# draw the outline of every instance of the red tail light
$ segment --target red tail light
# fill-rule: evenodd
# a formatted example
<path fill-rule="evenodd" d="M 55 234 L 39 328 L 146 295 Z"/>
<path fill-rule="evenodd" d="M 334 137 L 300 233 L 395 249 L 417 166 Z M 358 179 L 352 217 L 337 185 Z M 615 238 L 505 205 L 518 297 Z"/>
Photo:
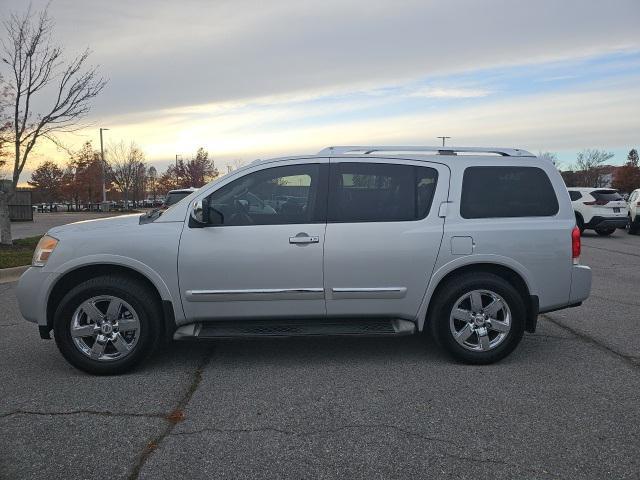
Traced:
<path fill-rule="evenodd" d="M 602 206 L 607 204 L 609 202 L 606 200 L 596 200 L 598 201 L 582 202 L 586 205 L 595 205 Z"/>
<path fill-rule="evenodd" d="M 571 235 L 572 241 L 572 258 L 574 261 L 576 264 L 579 257 L 580 257 L 581 251 L 581 233 L 579 227 L 575 226 L 572 231 Z"/>

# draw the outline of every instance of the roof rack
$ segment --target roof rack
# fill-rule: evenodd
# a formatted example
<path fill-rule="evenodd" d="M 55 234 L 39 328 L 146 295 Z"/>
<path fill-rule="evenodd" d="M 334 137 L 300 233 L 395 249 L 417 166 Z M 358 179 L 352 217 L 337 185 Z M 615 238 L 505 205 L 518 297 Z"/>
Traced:
<path fill-rule="evenodd" d="M 441 155 L 455 155 L 458 153 L 489 153 L 513 157 L 535 157 L 535 155 L 525 150 L 511 148 L 481 147 L 453 147 L 415 146 L 332 146 L 323 149 L 316 155 L 326 155 L 365 154 L 370 154 L 376 152 L 431 152 Z"/>

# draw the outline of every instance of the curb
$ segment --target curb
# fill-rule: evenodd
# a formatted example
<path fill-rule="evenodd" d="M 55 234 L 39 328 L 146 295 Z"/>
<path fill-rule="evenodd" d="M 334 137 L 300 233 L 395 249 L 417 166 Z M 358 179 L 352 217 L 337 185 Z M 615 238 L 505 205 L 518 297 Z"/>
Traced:
<path fill-rule="evenodd" d="M 27 266 L 23 266 L 8 268 L 0 269 L 0 284 L 5 283 L 13 282 L 18 280 L 21 275 L 30 267 L 28 264 Z"/>

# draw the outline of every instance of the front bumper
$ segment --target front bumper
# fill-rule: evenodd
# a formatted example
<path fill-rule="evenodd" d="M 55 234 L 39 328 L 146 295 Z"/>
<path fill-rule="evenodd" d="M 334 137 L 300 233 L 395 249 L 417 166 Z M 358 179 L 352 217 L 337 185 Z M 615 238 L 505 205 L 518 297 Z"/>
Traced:
<path fill-rule="evenodd" d="M 47 300 L 50 289 L 58 275 L 55 273 L 45 271 L 40 267 L 30 267 L 20 278 L 17 286 L 16 293 L 19 309 L 22 315 L 26 320 L 42 326 L 47 326 Z"/>
<path fill-rule="evenodd" d="M 585 223 L 585 228 L 599 229 L 618 228 L 624 229 L 627 224 L 628 220 L 627 216 L 611 217 L 594 216 L 587 225 Z"/>

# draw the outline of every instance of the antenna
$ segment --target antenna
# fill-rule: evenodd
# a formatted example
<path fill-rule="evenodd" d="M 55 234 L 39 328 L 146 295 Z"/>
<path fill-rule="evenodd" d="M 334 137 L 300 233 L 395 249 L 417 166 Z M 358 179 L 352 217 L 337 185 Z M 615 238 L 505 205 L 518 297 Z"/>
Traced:
<path fill-rule="evenodd" d="M 438 136 L 435 138 L 439 138 L 442 139 L 442 145 L 444 148 L 445 144 L 445 140 L 447 139 L 449 139 L 452 137 L 448 136 Z"/>

